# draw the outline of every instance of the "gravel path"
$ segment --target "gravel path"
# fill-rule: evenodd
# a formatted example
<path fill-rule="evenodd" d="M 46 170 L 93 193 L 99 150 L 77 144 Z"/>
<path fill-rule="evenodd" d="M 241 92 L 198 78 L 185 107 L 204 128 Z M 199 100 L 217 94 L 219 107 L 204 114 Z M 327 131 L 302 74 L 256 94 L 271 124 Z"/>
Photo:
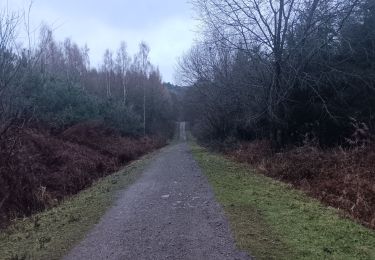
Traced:
<path fill-rule="evenodd" d="M 183 140 L 187 139 L 181 135 L 182 142 L 167 148 L 160 152 L 138 180 L 138 181 L 120 194 L 119 199 L 81 243 L 76 246 L 64 259 L 132 259 L 152 260 L 163 259 L 189 259 L 193 260 L 250 259 L 246 254 L 236 250 L 232 236 L 220 205 L 216 202 L 212 191 L 206 179 L 202 174 L 196 162 L 192 157 L 189 146 Z"/>

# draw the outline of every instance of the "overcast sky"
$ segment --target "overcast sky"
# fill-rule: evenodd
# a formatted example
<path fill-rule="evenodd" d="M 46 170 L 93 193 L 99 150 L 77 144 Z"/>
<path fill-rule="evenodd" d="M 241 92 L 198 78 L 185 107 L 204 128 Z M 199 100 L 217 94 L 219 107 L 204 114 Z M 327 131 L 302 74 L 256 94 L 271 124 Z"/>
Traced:
<path fill-rule="evenodd" d="M 34 0 L 30 17 L 34 28 L 40 25 L 42 21 L 47 23 L 54 30 L 55 38 L 60 41 L 68 37 L 81 46 L 87 43 L 90 50 L 91 65 L 97 65 L 101 60 L 106 47 L 116 51 L 121 41 L 127 42 L 129 51 L 132 55 L 137 52 L 139 43 L 143 40 L 147 42 L 151 49 L 150 58 L 152 63 L 158 66 L 162 74 L 164 81 L 174 82 L 174 72 L 176 64 L 176 59 L 189 49 L 195 37 L 196 22 L 193 18 L 194 14 L 188 0 Z M 3 6 L 7 4 L 10 9 L 20 10 L 28 7 L 30 0 L 0 0 Z"/>

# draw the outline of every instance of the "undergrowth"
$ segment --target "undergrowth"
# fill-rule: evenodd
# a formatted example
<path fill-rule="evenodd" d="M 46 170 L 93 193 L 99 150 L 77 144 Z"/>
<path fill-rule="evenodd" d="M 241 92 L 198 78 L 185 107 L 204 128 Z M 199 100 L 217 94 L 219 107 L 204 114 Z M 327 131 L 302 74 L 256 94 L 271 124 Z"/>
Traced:
<path fill-rule="evenodd" d="M 96 224 L 115 198 L 118 191 L 133 183 L 142 170 L 148 163 L 153 154 L 150 154 L 140 160 L 134 162 L 122 170 L 99 180 L 91 187 L 72 197 L 66 200 L 60 205 L 44 212 L 34 215 L 30 217 L 13 221 L 11 225 L 0 232 L 0 259 L 12 260 L 21 259 L 44 259 L 48 260 L 59 259 L 76 243 L 81 240 L 86 233 Z"/>
<path fill-rule="evenodd" d="M 163 146 L 166 142 L 158 138 L 145 137 L 139 138 L 122 136 L 118 131 L 107 127 L 102 122 L 87 122 L 72 126 L 61 133 L 51 133 L 50 129 L 40 128 L 31 128 L 13 129 L 0 138 L 0 226 L 6 226 L 10 219 L 27 216 L 55 206 L 65 198 L 75 194 L 89 186 L 98 179 L 119 170 L 123 166 L 145 154 Z"/>
<path fill-rule="evenodd" d="M 247 251 L 258 259 L 375 259 L 375 233 L 349 219 L 341 217 L 337 210 L 324 206 L 318 201 L 310 198 L 300 191 L 294 189 L 291 185 L 283 183 L 258 173 L 247 164 L 242 164 L 229 159 L 221 155 L 211 153 L 199 146 L 193 144 L 193 154 L 212 185 L 218 200 L 222 204 L 231 224 L 231 228 L 234 232 L 237 244 L 240 248 Z"/>
<path fill-rule="evenodd" d="M 301 147 L 297 147 L 276 153 L 272 152 L 269 142 L 265 141 L 255 141 L 253 142 L 240 144 L 237 148 L 226 151 L 227 155 L 240 162 L 244 162 L 249 164 L 260 172 L 271 177 L 291 184 L 295 187 L 318 199 L 327 205 L 341 210 L 347 215 L 369 227 L 375 228 L 375 145 L 371 144 L 345 148 L 339 147 L 328 149 L 321 149 L 319 146 L 307 143 Z"/>

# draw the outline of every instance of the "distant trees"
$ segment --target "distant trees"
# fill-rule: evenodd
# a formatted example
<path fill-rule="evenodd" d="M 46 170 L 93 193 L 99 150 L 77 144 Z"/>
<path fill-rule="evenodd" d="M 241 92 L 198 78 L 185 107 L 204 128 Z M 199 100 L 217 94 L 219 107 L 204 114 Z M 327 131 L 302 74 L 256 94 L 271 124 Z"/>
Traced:
<path fill-rule="evenodd" d="M 135 69 L 138 69 L 143 77 L 146 78 L 148 77 L 149 67 L 150 69 L 149 54 L 150 50 L 148 46 L 145 42 L 141 42 L 139 46 L 139 53 L 136 55 L 135 60 Z M 140 82 L 143 87 L 143 133 L 145 136 L 146 132 L 146 85 L 141 82 Z"/>
<path fill-rule="evenodd" d="M 106 95 L 108 99 L 112 97 L 111 88 L 112 75 L 113 71 L 114 64 L 113 57 L 113 53 L 108 49 L 107 49 L 104 54 L 103 65 L 103 72 L 105 73 L 106 91 Z"/>
<path fill-rule="evenodd" d="M 125 42 L 121 42 L 120 47 L 117 52 L 116 66 L 117 72 L 119 76 L 123 90 L 123 102 L 125 106 L 127 102 L 127 83 L 126 81 L 127 77 L 127 73 L 130 69 L 131 59 L 128 55 L 127 50 L 127 46 Z"/>
<path fill-rule="evenodd" d="M 8 97 L 9 93 L 9 89 L 11 85 L 15 80 L 20 69 L 21 65 L 17 58 L 13 53 L 15 47 L 14 44 L 14 40 L 16 36 L 16 28 L 19 21 L 19 17 L 15 14 L 11 14 L 3 12 L 0 15 L 0 137 L 8 129 L 11 123 L 13 115 L 16 117 L 14 109 L 13 104 L 9 102 Z"/>
<path fill-rule="evenodd" d="M 128 135 L 158 135 L 169 137 L 173 128 L 171 113 L 172 101 L 167 90 L 164 86 L 159 72 L 151 65 L 148 57 L 150 50 L 146 43 L 141 43 L 139 52 L 132 60 L 127 51 L 126 43 L 122 42 L 115 54 L 109 48 L 104 52 L 102 65 L 97 69 L 90 67 L 89 50 L 87 46 L 80 47 L 68 38 L 62 42 L 55 41 L 52 31 L 46 26 L 42 27 L 38 43 L 24 47 L 18 37 L 17 31 L 22 23 L 22 16 L 15 13 L 4 12 L 0 16 L 0 136 L 4 135 L 11 127 L 19 127 L 28 122 L 40 123 L 57 131 L 62 130 L 76 123 L 89 120 L 100 120 Z"/>
<path fill-rule="evenodd" d="M 373 125 L 374 69 L 369 59 L 374 52 L 373 38 L 374 24 L 369 25 L 373 18 L 374 1 L 364 0 L 337 1 L 303 0 L 286 0 L 274 1 L 252 0 L 247 1 L 227 0 L 193 1 L 205 25 L 204 40 L 196 45 L 180 62 L 180 74 L 183 80 L 194 86 L 190 91 L 190 97 L 203 113 L 193 117 L 199 122 L 201 131 L 215 138 L 226 138 L 230 136 L 245 138 L 270 138 L 277 149 L 291 142 L 299 142 L 308 134 L 319 139 L 322 144 L 333 144 L 342 141 L 353 130 L 350 121 L 356 119 L 369 125 Z M 358 104 L 359 99 L 365 99 L 365 103 Z M 359 60 L 365 62 L 360 65 Z"/>
<path fill-rule="evenodd" d="M 41 53 L 32 49 L 22 49 L 17 42 L 19 27 L 22 22 L 22 17 L 19 13 L 6 10 L 0 11 L 0 138 L 18 121 L 22 121 L 22 113 L 24 113 L 27 104 L 22 97 L 24 90 L 24 85 L 31 77 L 32 70 L 35 69 L 35 65 Z"/>

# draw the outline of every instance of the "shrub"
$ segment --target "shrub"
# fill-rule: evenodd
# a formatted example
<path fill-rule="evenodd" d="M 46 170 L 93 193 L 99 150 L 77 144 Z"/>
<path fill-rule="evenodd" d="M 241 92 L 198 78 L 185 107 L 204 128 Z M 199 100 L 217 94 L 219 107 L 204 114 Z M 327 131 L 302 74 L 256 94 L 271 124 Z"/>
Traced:
<path fill-rule="evenodd" d="M 47 85 L 34 91 L 31 102 L 35 111 L 34 116 L 36 119 L 48 124 L 49 126 L 60 129 L 80 122 L 101 118 L 100 116 L 97 99 L 85 93 L 83 89 L 76 87 L 68 87 L 62 82 L 49 82 Z"/>
<path fill-rule="evenodd" d="M 258 168 L 260 172 L 277 179 L 290 183 L 294 186 L 303 190 L 314 197 L 319 199 L 326 204 L 336 208 L 340 208 L 350 216 L 358 220 L 368 226 L 375 228 L 375 185 L 374 181 L 375 173 L 375 144 L 360 147 L 342 148 L 341 147 L 324 150 L 314 145 L 308 144 L 278 153 L 272 153 L 267 142 L 261 141 L 257 141 L 252 143 L 243 143 L 236 149 L 229 152 L 229 155 L 242 162 L 246 162 Z"/>
<path fill-rule="evenodd" d="M 113 128 L 117 129 L 124 135 L 138 135 L 142 132 L 142 127 L 141 118 L 134 112 L 132 108 L 125 105 L 121 103 L 115 103 L 108 101 L 102 104 L 102 109 L 101 113 L 107 125 Z"/>
<path fill-rule="evenodd" d="M 112 173 L 128 162 L 164 145 L 160 139 L 122 137 L 117 130 L 111 129 L 97 121 L 75 125 L 67 129 L 61 134 L 51 135 L 48 130 L 27 128 L 21 129 L 12 129 L 0 140 L 0 226 L 5 223 L 9 218 L 20 217 L 34 213 L 55 205 L 64 197 L 72 195 L 89 186 L 98 178 Z"/>

